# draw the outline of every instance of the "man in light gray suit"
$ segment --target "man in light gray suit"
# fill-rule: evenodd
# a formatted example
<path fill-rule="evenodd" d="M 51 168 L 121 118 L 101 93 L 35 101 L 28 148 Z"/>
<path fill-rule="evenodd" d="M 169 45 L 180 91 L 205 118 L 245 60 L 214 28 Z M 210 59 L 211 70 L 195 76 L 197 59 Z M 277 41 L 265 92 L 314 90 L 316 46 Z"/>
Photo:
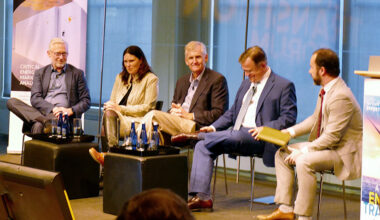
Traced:
<path fill-rule="evenodd" d="M 280 204 L 279 208 L 269 215 L 259 215 L 257 219 L 294 219 L 294 214 L 298 214 L 298 219 L 312 219 L 313 205 L 316 192 L 316 181 L 315 172 L 327 170 L 333 170 L 336 176 L 341 180 L 347 180 L 359 178 L 361 174 L 362 129 L 362 117 L 360 108 L 354 96 L 343 80 L 339 75 L 339 59 L 335 52 L 329 49 L 319 49 L 313 53 L 310 62 L 310 68 L 309 72 L 315 84 L 322 86 L 315 110 L 313 114 L 300 123 L 283 131 L 288 133 L 293 137 L 310 133 L 308 142 L 297 143 L 281 149 L 276 153 L 275 162 L 277 185 L 275 199 L 275 203 Z M 298 181 L 298 194 L 293 208 L 292 204 L 294 177 L 294 165 L 296 169 Z"/>
<path fill-rule="evenodd" d="M 85 77 L 83 71 L 71 65 L 66 63 L 68 54 L 66 42 L 59 38 L 53 38 L 49 44 L 49 49 L 47 53 L 52 63 L 34 72 L 33 83 L 31 90 L 31 101 L 32 107 L 18 99 L 12 98 L 7 101 L 7 108 L 25 122 L 30 129 L 32 133 L 42 133 L 44 127 L 50 119 L 58 117 L 60 113 L 67 113 L 70 118 L 70 120 L 75 117 L 80 118 L 82 114 L 90 108 L 90 96 Z"/>

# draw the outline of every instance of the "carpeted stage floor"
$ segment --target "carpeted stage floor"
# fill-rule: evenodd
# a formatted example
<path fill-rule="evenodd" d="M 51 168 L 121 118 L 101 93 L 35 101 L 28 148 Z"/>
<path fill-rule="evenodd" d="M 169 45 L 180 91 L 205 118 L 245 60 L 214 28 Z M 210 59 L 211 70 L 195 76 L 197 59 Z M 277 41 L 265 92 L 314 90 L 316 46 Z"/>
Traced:
<path fill-rule="evenodd" d="M 217 178 L 216 193 L 216 197 L 214 203 L 214 212 L 198 212 L 193 215 L 199 220 L 209 220 L 250 219 L 256 219 L 255 215 L 269 213 L 277 207 L 274 205 L 266 205 L 254 203 L 252 213 L 249 209 L 250 187 L 249 178 L 242 176 L 239 183 L 235 183 L 235 175 L 228 175 L 228 185 L 229 193 L 227 196 L 225 193 L 223 176 L 221 175 Z M 103 213 L 102 208 L 102 190 L 98 197 L 70 200 L 76 220 L 84 220 L 88 219 L 97 220 L 102 220 L 115 219 L 116 216 Z M 340 194 L 335 193 L 324 190 L 321 209 L 321 220 L 338 220 L 343 219 L 343 203 Z M 347 200 L 348 220 L 360 219 L 360 199 L 358 195 L 349 195 Z M 273 195 L 275 191 L 275 183 L 255 180 L 255 197 Z M 4 161 L 14 163 L 20 163 L 20 155 L 6 155 L 7 136 L 0 135 L 0 161 Z M 317 201 L 316 196 L 314 214 L 316 220 Z"/>

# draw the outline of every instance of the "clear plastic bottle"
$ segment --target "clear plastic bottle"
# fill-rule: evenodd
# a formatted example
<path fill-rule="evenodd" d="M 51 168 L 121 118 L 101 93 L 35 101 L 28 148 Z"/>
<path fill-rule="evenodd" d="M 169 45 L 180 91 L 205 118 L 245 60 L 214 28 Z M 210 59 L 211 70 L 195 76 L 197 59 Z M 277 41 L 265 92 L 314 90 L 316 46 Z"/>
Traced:
<path fill-rule="evenodd" d="M 64 117 L 62 125 L 62 139 L 66 139 L 69 133 L 69 120 L 68 115 L 65 111 L 64 116 Z"/>
<path fill-rule="evenodd" d="M 60 112 L 57 124 L 57 138 L 62 138 L 62 132 L 63 120 L 63 116 L 62 112 Z"/>
<path fill-rule="evenodd" d="M 157 150 L 157 149 L 159 145 L 159 139 L 158 128 L 158 124 L 159 123 L 155 122 L 153 124 L 153 134 L 152 132 L 150 143 L 149 150 Z"/>

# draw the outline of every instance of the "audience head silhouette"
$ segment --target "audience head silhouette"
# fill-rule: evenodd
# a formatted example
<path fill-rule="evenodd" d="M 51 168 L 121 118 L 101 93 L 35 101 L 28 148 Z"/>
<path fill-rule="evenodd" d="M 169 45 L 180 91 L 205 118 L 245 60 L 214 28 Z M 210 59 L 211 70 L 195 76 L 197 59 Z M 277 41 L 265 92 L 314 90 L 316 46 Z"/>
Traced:
<path fill-rule="evenodd" d="M 125 203 L 121 213 L 118 217 L 117 220 L 180 220 L 193 220 L 195 219 L 188 208 L 184 200 L 170 190 L 157 188 L 148 190 L 134 196 L 128 201 Z"/>

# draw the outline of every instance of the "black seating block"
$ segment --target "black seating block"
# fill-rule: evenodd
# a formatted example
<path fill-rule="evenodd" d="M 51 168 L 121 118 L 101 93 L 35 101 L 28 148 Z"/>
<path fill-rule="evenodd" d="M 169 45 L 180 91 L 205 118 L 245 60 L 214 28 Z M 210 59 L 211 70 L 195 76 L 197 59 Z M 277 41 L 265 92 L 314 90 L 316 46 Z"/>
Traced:
<path fill-rule="evenodd" d="M 70 199 L 90 197 L 99 195 L 99 166 L 91 157 L 88 151 L 91 147 L 98 148 L 98 143 L 78 143 L 58 144 L 37 140 L 31 140 L 26 142 L 25 141 L 24 165 L 31 167 L 50 171 L 61 172 L 66 190 Z"/>
<path fill-rule="evenodd" d="M 135 156 L 112 153 L 108 153 L 105 157 L 104 173 L 103 206 L 103 211 L 110 214 L 119 215 L 124 203 L 133 196 L 145 190 L 153 188 L 166 188 L 171 190 L 187 201 L 188 174 L 187 173 L 187 157 L 184 155 L 172 155 L 144 157 Z"/>

